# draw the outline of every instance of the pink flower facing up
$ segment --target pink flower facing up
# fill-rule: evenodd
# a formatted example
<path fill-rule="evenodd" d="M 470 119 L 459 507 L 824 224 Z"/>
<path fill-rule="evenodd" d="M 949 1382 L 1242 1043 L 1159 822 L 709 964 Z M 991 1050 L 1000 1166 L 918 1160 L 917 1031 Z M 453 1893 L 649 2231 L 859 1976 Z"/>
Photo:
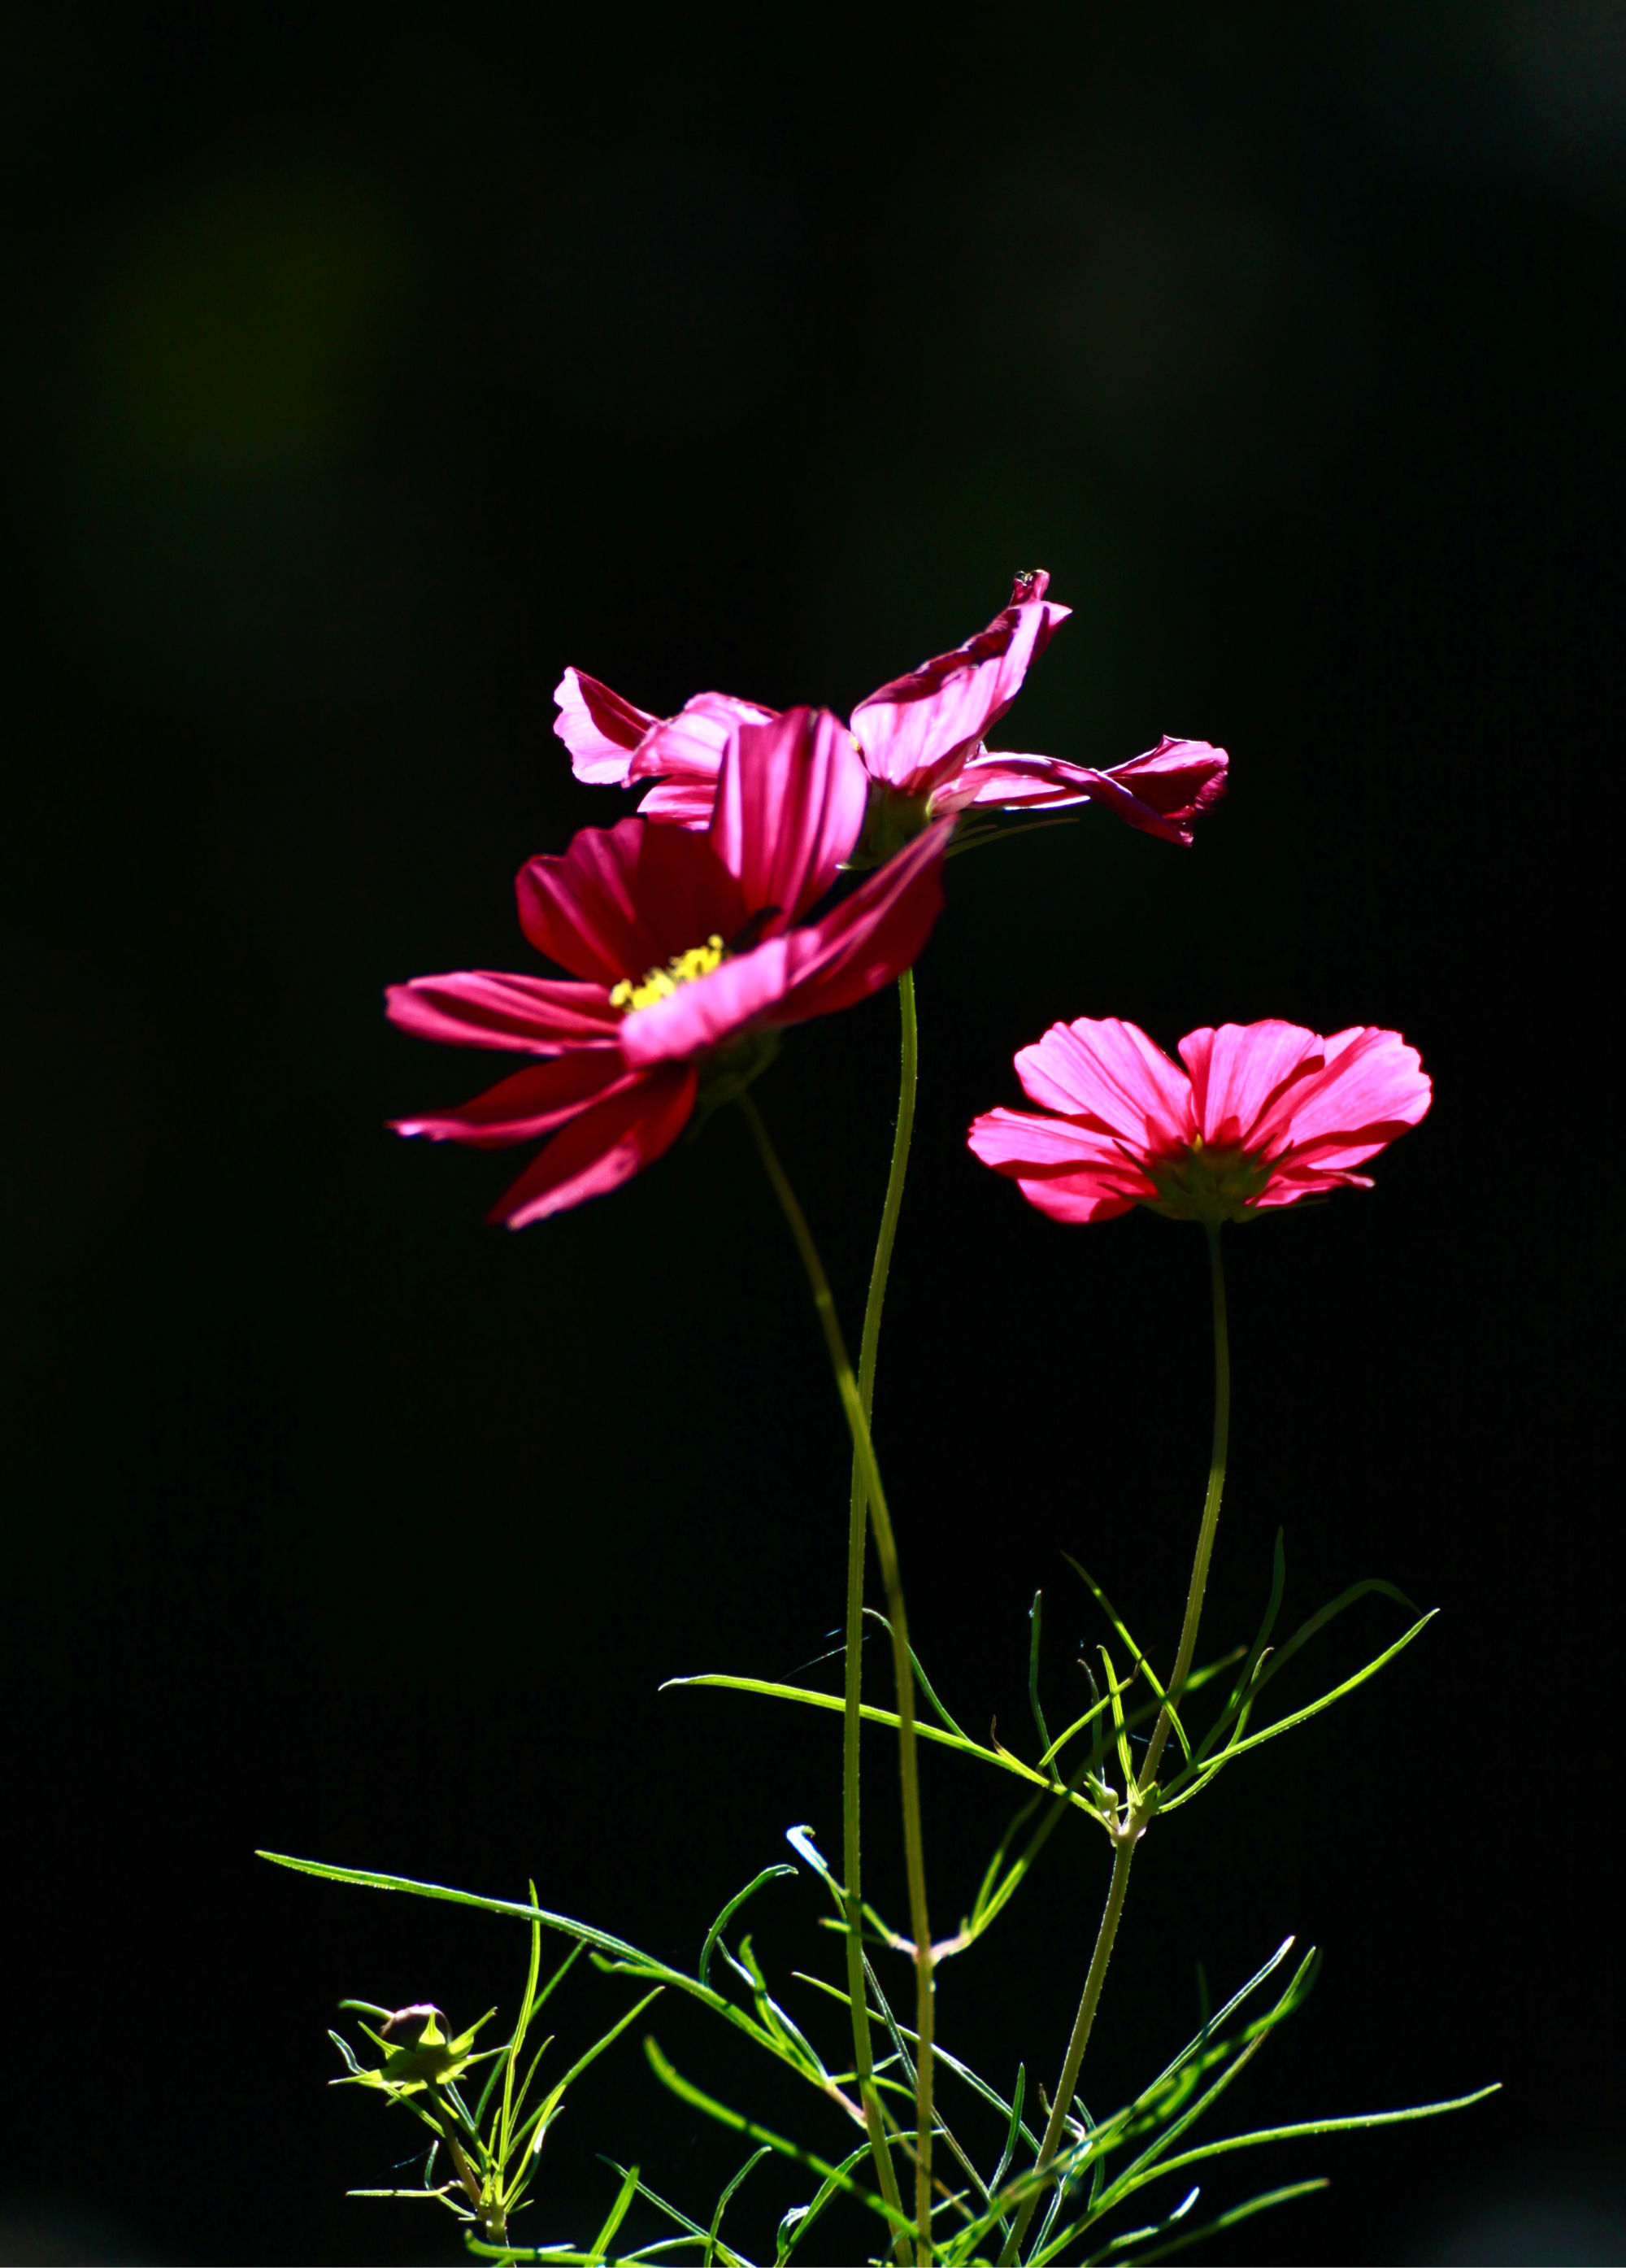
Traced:
<path fill-rule="evenodd" d="M 801 709 L 733 730 L 724 752 L 713 814 L 704 834 L 629 818 L 612 828 L 582 830 L 563 855 L 533 858 L 517 877 L 519 922 L 531 945 L 570 972 L 571 980 L 477 971 L 416 979 L 387 992 L 391 1020 L 421 1037 L 517 1053 L 533 1060 L 467 1105 L 395 1123 L 398 1132 L 490 1147 L 552 1138 L 490 1216 L 516 1228 L 616 1189 L 668 1149 L 703 1096 L 710 1105 L 738 1094 L 770 1058 L 784 1027 L 848 1007 L 893 980 L 919 955 L 942 904 L 941 867 L 949 827 L 936 826 L 820 919 L 793 927 L 828 891 L 862 825 L 869 785 L 847 732 L 831 714 Z"/>
<path fill-rule="evenodd" d="M 989 753 L 982 741 L 1014 701 L 1027 671 L 1071 610 L 1048 600 L 1048 572 L 1019 575 L 1008 606 L 976 637 L 874 692 L 855 710 L 850 726 L 871 784 L 870 812 L 855 864 L 878 864 L 932 821 L 978 807 L 1050 811 L 1091 800 L 1106 804 L 1130 824 L 1170 841 L 1190 843 L 1190 821 L 1224 792 L 1228 755 L 1206 742 L 1164 739 L 1148 753 L 1105 772 L 1042 755 Z M 673 718 L 656 718 L 572 666 L 555 690 L 555 731 L 569 749 L 577 777 L 596 784 L 657 782 L 638 807 L 646 817 L 698 828 L 709 822 L 725 747 L 739 724 L 768 722 L 776 712 L 725 694 L 700 693 Z"/>
<path fill-rule="evenodd" d="M 1141 1204 L 1170 1218 L 1195 1219 L 1211 1228 L 1344 1186 L 1371 1187 L 1368 1178 L 1351 1172 L 1425 1116 L 1432 1092 L 1417 1053 L 1394 1031 L 1356 1027 L 1327 1038 L 1279 1020 L 1191 1032 L 1178 1044 L 1182 1070 L 1131 1022 L 1083 1019 L 1055 1027 L 1014 1057 L 1022 1086 L 1045 1116 L 999 1108 L 974 1121 L 968 1145 L 982 1161 L 1016 1181 L 1026 1198 L 1055 1219 L 1078 1223 L 1109 1219 Z"/>

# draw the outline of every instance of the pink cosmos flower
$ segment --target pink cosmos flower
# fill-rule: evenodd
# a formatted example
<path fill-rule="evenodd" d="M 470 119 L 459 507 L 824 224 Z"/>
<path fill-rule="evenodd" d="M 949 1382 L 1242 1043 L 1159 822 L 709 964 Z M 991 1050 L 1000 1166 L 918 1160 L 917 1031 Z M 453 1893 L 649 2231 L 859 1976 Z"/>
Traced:
<path fill-rule="evenodd" d="M 1103 802 L 1132 825 L 1170 841 L 1190 843 L 1189 821 L 1224 793 L 1228 756 L 1206 742 L 1165 739 L 1145 754 L 1105 772 L 1042 755 L 988 753 L 983 739 L 1013 703 L 1027 671 L 1071 610 L 1048 600 L 1048 572 L 1018 575 L 1008 606 L 976 637 L 879 688 L 853 711 L 850 729 L 873 789 L 861 862 L 876 864 L 931 821 L 977 807 L 1054 810 L 1087 801 Z M 649 818 L 695 828 L 709 822 L 724 750 L 739 724 L 767 722 L 776 712 L 732 696 L 703 692 L 671 718 L 656 718 L 572 666 L 555 688 L 555 731 L 569 749 L 577 777 L 593 784 L 657 783 L 638 807 Z"/>
<path fill-rule="evenodd" d="M 947 825 L 935 826 L 827 914 L 793 927 L 828 892 L 863 822 L 868 783 L 847 732 L 829 712 L 799 710 L 733 731 L 724 753 L 713 815 L 704 834 L 629 818 L 609 829 L 583 829 L 563 856 L 533 858 L 517 877 L 519 921 L 531 945 L 570 972 L 570 979 L 477 971 L 416 979 L 387 991 L 391 1020 L 421 1037 L 509 1051 L 533 1060 L 467 1105 L 397 1122 L 396 1131 L 489 1147 L 552 1137 L 490 1216 L 517 1228 L 615 1189 L 668 1149 L 703 1096 L 712 1104 L 740 1091 L 772 1056 L 782 1027 L 849 1006 L 892 981 L 920 954 L 940 908 Z"/>
<path fill-rule="evenodd" d="M 1014 1179 L 1028 1201 L 1059 1220 L 1080 1222 L 1109 1219 L 1142 1204 L 1171 1218 L 1237 1222 L 1342 1186 L 1371 1187 L 1370 1180 L 1351 1171 L 1425 1116 L 1432 1090 L 1417 1053 L 1395 1031 L 1355 1027 L 1328 1038 L 1281 1020 L 1194 1030 L 1178 1043 L 1182 1070 L 1135 1025 L 1116 1019 L 1058 1024 L 1014 1058 L 1023 1089 L 1047 1116 L 998 1108 L 973 1122 L 968 1145 L 985 1164 Z"/>

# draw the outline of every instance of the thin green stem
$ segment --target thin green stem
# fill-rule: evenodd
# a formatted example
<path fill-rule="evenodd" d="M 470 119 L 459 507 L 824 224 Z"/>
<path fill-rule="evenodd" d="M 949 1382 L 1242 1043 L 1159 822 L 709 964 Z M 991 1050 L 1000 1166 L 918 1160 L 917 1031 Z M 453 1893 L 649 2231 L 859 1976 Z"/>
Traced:
<path fill-rule="evenodd" d="M 864 1462 L 855 1444 L 850 1489 L 846 1604 L 843 1747 L 843 1863 L 848 1928 L 846 1955 L 857 2082 L 879 2176 L 891 2203 L 897 2205 L 896 2181 L 875 2085 L 867 1992 L 864 1973 L 860 1819 L 862 1640 L 869 1500 Z M 858 1396 L 866 1425 L 872 1420 L 879 1329 L 909 1154 L 917 1078 L 917 1027 L 912 971 L 905 970 L 899 979 L 901 1035 L 901 1087 L 890 1167 L 865 1314 L 858 1369 Z"/>
<path fill-rule="evenodd" d="M 1040 2173 L 1051 2164 L 1061 2147 L 1122 1911 L 1133 1854 L 1151 1807 L 1144 1801 L 1152 1784 L 1193 1661 L 1225 1477 L 1230 1409 L 1230 1367 L 1225 1293 L 1218 1224 L 1208 1228 L 1215 1351 L 1215 1410 L 1210 1473 L 1176 1660 L 1141 1771 L 1127 1793 L 1121 1818 L 1113 1831 L 1115 1855 L 1111 1880 L 1090 1964 L 1037 2161 Z M 1043 2191 L 1035 2190 L 1021 2206 L 1000 2262 L 1014 2264 Z"/>
<path fill-rule="evenodd" d="M 916 2255 L 921 2263 L 931 2256 L 933 1995 L 932 1957 L 922 1837 L 913 1671 L 895 1540 L 859 1387 L 850 1360 L 829 1285 L 800 1206 L 749 1093 L 739 1100 L 771 1185 L 784 1211 L 807 1276 L 866 1493 L 887 1600 L 898 1702 L 900 1760 L 906 1864 L 916 1979 L 917 2054 L 916 2179 Z"/>
<path fill-rule="evenodd" d="M 1151 1786 L 1171 1728 L 1170 1707 L 1178 1708 L 1194 1656 L 1225 1477 L 1230 1407 L 1230 1367 L 1226 1303 L 1218 1224 L 1208 1227 L 1215 1350 L 1215 1409 L 1210 1475 L 1175 1667 L 1166 1690 L 1168 1705 L 1159 1713 L 1137 1784 L 1137 1793 L 1143 1793 Z"/>
<path fill-rule="evenodd" d="M 1122 1915 L 1134 1851 L 1139 1837 L 1139 1827 L 1133 1825 L 1115 1837 L 1115 1855 L 1107 1895 L 1057 2088 L 1050 2110 L 1035 2169 L 1041 2174 L 1053 2163 L 1065 2141 L 1066 2125 Z M 1003 2268 L 1018 2262 L 1028 2227 L 1044 2192 L 1037 2188 L 1025 2199 L 1000 2260 Z"/>

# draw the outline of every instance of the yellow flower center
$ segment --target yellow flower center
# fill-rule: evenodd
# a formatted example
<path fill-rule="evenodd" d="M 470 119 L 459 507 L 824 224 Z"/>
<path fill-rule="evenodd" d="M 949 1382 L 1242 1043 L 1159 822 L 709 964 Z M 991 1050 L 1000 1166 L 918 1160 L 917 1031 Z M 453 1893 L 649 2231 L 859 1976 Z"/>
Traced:
<path fill-rule="evenodd" d="M 672 958 L 665 967 L 651 968 L 638 982 L 624 978 L 611 990 L 609 1005 L 631 1011 L 644 1009 L 672 995 L 682 984 L 709 974 L 720 966 L 725 955 L 723 939 L 715 933 L 703 944 Z"/>

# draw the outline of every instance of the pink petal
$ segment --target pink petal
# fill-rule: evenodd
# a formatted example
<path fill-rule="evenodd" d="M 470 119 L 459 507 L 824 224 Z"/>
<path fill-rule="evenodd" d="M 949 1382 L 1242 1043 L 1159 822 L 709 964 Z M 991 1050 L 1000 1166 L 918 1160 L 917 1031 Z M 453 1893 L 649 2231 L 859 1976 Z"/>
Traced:
<path fill-rule="evenodd" d="M 1277 1020 L 1268 1020 L 1246 1027 L 1229 1025 L 1192 1032 L 1181 1040 L 1178 1051 L 1190 1075 L 1197 1127 L 1208 1145 L 1254 1149 L 1264 1147 L 1264 1116 L 1288 1091 L 1322 1068 L 1324 1042 L 1314 1032 Z"/>
<path fill-rule="evenodd" d="M 490 1219 L 516 1229 L 616 1189 L 662 1154 L 676 1138 L 692 1113 L 697 1081 L 691 1067 L 673 1066 L 617 1089 L 558 1133 L 494 1208 Z"/>
<path fill-rule="evenodd" d="M 1309 1196 L 1329 1193 L 1344 1187 L 1369 1189 L 1374 1186 L 1370 1177 L 1343 1172 L 1289 1174 L 1275 1177 L 1254 1202 L 1252 1210 L 1261 1211 L 1282 1208 Z"/>
<path fill-rule="evenodd" d="M 1028 1202 L 1050 1217 L 1066 1223 L 1086 1223 L 1115 1218 L 1133 1210 L 1139 1198 L 1116 1193 L 1110 1186 L 1085 1174 L 1076 1176 L 1041 1180 L 1018 1178 L 1018 1187 Z"/>
<path fill-rule="evenodd" d="M 958 807 L 968 802 L 1006 808 L 1060 808 L 1085 800 L 1104 804 L 1129 824 L 1160 838 L 1188 846 L 1193 837 L 1188 821 L 1223 794 L 1227 761 L 1226 753 L 1203 743 L 1163 740 L 1154 751 L 1105 771 L 1040 755 L 986 753 L 973 758 L 952 786 L 934 799 L 934 809 Z"/>
<path fill-rule="evenodd" d="M 622 1052 L 633 1065 L 686 1058 L 727 1044 L 754 1028 L 787 1024 L 846 1008 L 894 979 L 921 951 L 942 903 L 941 865 L 951 828 L 946 821 L 926 831 L 817 924 L 771 939 L 651 1006 L 629 1015 L 620 1029 Z"/>
<path fill-rule="evenodd" d="M 626 775 L 629 780 L 670 777 L 700 786 L 709 784 L 714 792 L 728 743 L 739 725 L 772 723 L 777 712 L 756 703 L 718 693 L 703 693 L 691 698 L 677 716 L 659 723 L 646 736 Z"/>
<path fill-rule="evenodd" d="M 1038 1042 L 1017 1052 L 1015 1066 L 1026 1094 L 1042 1106 L 1083 1119 L 1092 1127 L 1117 1138 L 1137 1152 L 1160 1151 L 1186 1139 L 1193 1125 L 1189 1084 L 1185 1076 L 1137 1026 L 1122 1020 L 1079 1019 L 1071 1025 L 1055 1024 Z"/>
<path fill-rule="evenodd" d="M 1296 1086 L 1262 1116 L 1256 1134 L 1262 1145 L 1284 1148 L 1293 1159 L 1313 1154 L 1325 1165 L 1360 1162 L 1352 1147 L 1361 1145 L 1360 1156 L 1369 1156 L 1422 1119 L 1430 1107 L 1432 1083 L 1421 1069 L 1419 1054 L 1395 1032 L 1372 1027 L 1353 1027 L 1322 1042 L 1323 1065 L 1316 1074 Z"/>
<path fill-rule="evenodd" d="M 579 1115 L 591 1103 L 616 1090 L 630 1078 L 618 1051 L 594 1048 L 521 1070 L 464 1106 L 393 1122 L 394 1130 L 403 1135 L 454 1140 L 482 1147 L 496 1147 L 540 1137 Z"/>
<path fill-rule="evenodd" d="M 1031 577 L 1018 577 L 1009 605 L 984 630 L 954 651 L 934 658 L 869 696 L 854 712 L 851 723 L 871 774 L 906 793 L 919 793 L 942 784 L 1015 699 L 1029 666 L 1071 611 L 1046 600 L 1048 575 L 1041 570 Z"/>
<path fill-rule="evenodd" d="M 458 1044 L 510 1049 L 548 1057 L 585 1046 L 613 1047 L 621 1020 L 621 1012 L 609 1007 L 606 986 L 474 970 L 421 978 L 386 990 L 387 1016 L 399 1027 L 422 1038 Z"/>
<path fill-rule="evenodd" d="M 1107 777 L 1133 791 L 1138 801 L 1171 821 L 1184 821 L 1210 808 L 1226 792 L 1229 756 L 1225 750 L 1203 741 L 1163 736 L 1153 749 L 1109 770 Z"/>
<path fill-rule="evenodd" d="M 516 886 L 521 926 L 533 946 L 574 973 L 607 985 L 638 976 L 717 933 L 727 939 L 740 932 L 748 910 L 737 882 L 718 860 L 707 836 L 631 817 L 607 829 L 583 829 L 563 856 L 533 858 L 520 872 Z"/>
<path fill-rule="evenodd" d="M 658 823 L 681 826 L 698 832 L 709 827 L 714 813 L 717 797 L 717 778 L 710 777 L 703 779 L 676 779 L 659 783 L 647 792 L 637 806 L 639 817 Z"/>
<path fill-rule="evenodd" d="M 575 777 L 591 784 L 622 784 L 628 778 L 630 756 L 650 728 L 658 722 L 592 677 L 568 666 L 553 696 L 560 710 L 553 727 L 570 753 Z"/>
<path fill-rule="evenodd" d="M 868 778 L 850 734 L 829 711 L 795 708 L 769 724 L 740 726 L 732 735 L 725 757 L 710 839 L 723 864 L 738 878 L 748 911 L 777 909 L 780 927 L 788 925 L 826 894 L 862 828 L 869 791 Z"/>

